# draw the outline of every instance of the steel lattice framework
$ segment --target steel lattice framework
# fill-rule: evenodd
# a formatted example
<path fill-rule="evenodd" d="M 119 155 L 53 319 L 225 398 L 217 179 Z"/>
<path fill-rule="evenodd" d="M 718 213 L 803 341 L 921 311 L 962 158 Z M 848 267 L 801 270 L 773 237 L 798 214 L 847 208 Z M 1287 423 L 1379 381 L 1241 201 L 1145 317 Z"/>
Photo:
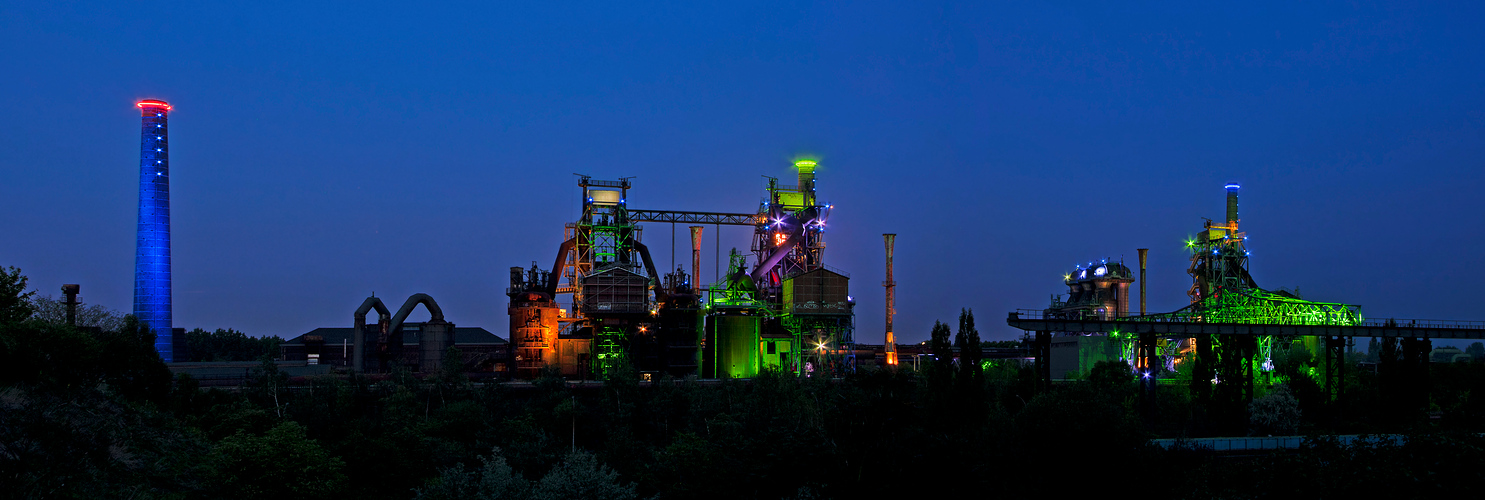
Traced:
<path fill-rule="evenodd" d="M 723 225 L 754 226 L 767 224 L 767 218 L 765 214 L 753 214 L 677 211 L 631 209 L 628 212 L 629 221 L 636 222 L 698 223 L 702 224 Z"/>
<path fill-rule="evenodd" d="M 1219 287 L 1212 295 L 1177 311 L 1124 318 L 1127 321 L 1149 321 L 1195 323 L 1231 323 L 1248 324 L 1353 326 L 1361 323 L 1360 306 L 1337 303 L 1314 302 L 1256 288 L 1244 290 L 1227 289 Z"/>

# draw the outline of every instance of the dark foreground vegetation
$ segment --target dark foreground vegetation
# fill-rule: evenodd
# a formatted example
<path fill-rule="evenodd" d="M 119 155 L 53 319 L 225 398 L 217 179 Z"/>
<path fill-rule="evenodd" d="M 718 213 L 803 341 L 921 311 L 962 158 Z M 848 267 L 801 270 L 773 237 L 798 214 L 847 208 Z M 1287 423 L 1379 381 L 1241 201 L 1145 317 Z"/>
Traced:
<path fill-rule="evenodd" d="M 1072 493 L 1149 496 L 1153 498 L 1363 497 L 1434 498 L 1452 495 L 1476 497 L 1485 468 L 1479 394 L 1485 394 L 1485 364 L 1436 366 L 1433 406 L 1376 418 L 1327 414 L 1308 389 L 1270 393 L 1251 409 L 1253 426 L 1291 426 L 1301 432 L 1326 433 L 1341 425 L 1408 434 L 1405 444 L 1376 440 L 1345 446 L 1322 436 L 1296 452 L 1230 457 L 1188 449 L 1163 450 L 1148 444 L 1150 436 L 1213 433 L 1208 415 L 1173 389 L 1160 395 L 1160 415 L 1143 419 L 1138 413 L 1137 385 L 1120 364 L 1101 364 L 1087 381 L 1040 389 L 1029 369 L 991 364 L 931 365 L 922 372 L 865 371 L 841 380 L 802 379 L 770 373 L 748 382 L 701 383 L 693 380 L 664 380 L 641 386 L 632 373 L 617 373 L 599 387 L 575 389 L 551 375 L 526 386 L 472 384 L 455 372 L 417 378 L 405 373 L 382 379 L 328 376 L 293 384 L 267 362 L 240 391 L 200 390 L 190 378 L 173 378 L 151 349 L 152 335 L 127 318 L 117 330 L 82 330 L 32 318 L 19 291 L 0 290 L 0 493 L 6 498 L 710 498 L 912 498 L 952 493 L 1013 498 Z M 1356 377 L 1354 393 L 1365 399 L 1367 379 Z M 934 335 L 947 344 L 946 326 Z"/>

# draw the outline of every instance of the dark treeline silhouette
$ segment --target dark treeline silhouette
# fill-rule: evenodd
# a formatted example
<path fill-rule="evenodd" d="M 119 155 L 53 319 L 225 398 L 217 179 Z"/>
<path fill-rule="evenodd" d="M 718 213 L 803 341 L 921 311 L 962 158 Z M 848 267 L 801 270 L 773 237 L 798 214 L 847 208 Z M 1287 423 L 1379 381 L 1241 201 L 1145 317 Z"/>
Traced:
<path fill-rule="evenodd" d="M 232 329 L 218 329 L 209 332 L 203 329 L 197 328 L 184 333 L 186 359 L 177 358 L 176 361 L 204 362 L 213 361 L 252 361 L 260 359 L 265 355 L 277 357 L 283 339 L 276 336 L 252 337 Z"/>
<path fill-rule="evenodd" d="M 1301 390 L 1269 393 L 1253 410 L 1262 431 L 1293 428 L 1303 432 L 1331 432 L 1335 425 L 1370 425 L 1375 432 L 1407 432 L 1407 444 L 1371 441 L 1347 446 L 1319 437 L 1299 451 L 1233 458 L 1187 449 L 1162 450 L 1148 444 L 1153 435 L 1199 435 L 1201 412 L 1177 391 L 1161 392 L 1159 415 L 1137 414 L 1138 387 L 1125 364 L 1101 362 L 1084 381 L 1040 388 L 1032 370 L 1011 363 L 971 362 L 963 347 L 979 345 L 972 314 L 965 310 L 957 333 L 941 323 L 931 332 L 936 353 L 962 347 L 959 363 L 942 357 L 920 372 L 867 370 L 833 381 L 768 372 L 752 380 L 714 383 L 667 379 L 642 385 L 633 371 L 618 369 L 598 388 L 574 389 L 550 372 L 528 386 L 471 383 L 455 370 L 417 377 L 402 372 L 383 379 L 326 376 L 293 383 L 267 361 L 239 391 L 201 390 L 188 376 L 173 379 L 150 347 L 154 336 L 128 318 L 119 332 L 80 330 L 27 318 L 18 310 L 0 310 L 0 397 L 0 490 L 14 498 L 639 498 L 643 497 L 729 499 L 918 497 L 948 494 L 1018 498 L 1054 494 L 1118 494 L 1132 490 L 1155 498 L 1421 496 L 1464 495 L 1478 487 L 1485 456 L 1479 394 L 1485 394 L 1485 364 L 1437 365 L 1431 398 L 1449 409 L 1436 420 L 1424 413 L 1338 424 Z M 1360 373 L 1351 381 L 1364 398 L 1366 379 Z"/>

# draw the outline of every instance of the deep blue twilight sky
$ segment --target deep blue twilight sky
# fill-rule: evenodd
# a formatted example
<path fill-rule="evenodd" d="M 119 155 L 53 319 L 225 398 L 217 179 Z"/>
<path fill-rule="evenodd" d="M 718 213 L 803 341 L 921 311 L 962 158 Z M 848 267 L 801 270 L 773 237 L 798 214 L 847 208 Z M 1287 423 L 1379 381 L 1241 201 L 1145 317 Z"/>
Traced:
<path fill-rule="evenodd" d="M 131 307 L 139 145 L 138 98 L 161 98 L 176 106 L 171 121 L 175 325 L 291 337 L 320 326 L 350 326 L 353 309 L 373 290 L 395 309 L 411 292 L 431 293 L 453 322 L 506 334 L 507 268 L 539 261 L 547 267 L 578 208 L 574 172 L 605 178 L 636 176 L 630 207 L 751 212 L 762 197 L 763 175 L 791 177 L 789 161 L 804 154 L 821 158 L 819 193 L 835 205 L 826 260 L 853 274 L 859 342 L 882 342 L 883 232 L 897 232 L 898 328 L 901 342 L 923 341 L 934 320 L 954 321 L 961 307 L 974 308 L 984 337 L 1013 338 L 1003 319 L 1010 309 L 1044 307 L 1074 263 L 1123 256 L 1133 268 L 1136 248 L 1151 247 L 1150 308 L 1158 312 L 1182 307 L 1189 282 L 1182 240 L 1223 211 L 1223 183 L 1240 182 L 1254 275 L 1264 288 L 1297 287 L 1309 299 L 1359 303 L 1365 316 L 1485 320 L 1476 277 L 1485 234 L 1481 203 L 1485 166 L 1485 4 L 1240 3 L 1209 9 L 1188 2 L 887 4 L 721 2 L 717 5 L 537 2 L 310 6 L 298 2 L 215 5 L 115 2 L 58 6 L 51 2 L 0 2 L 0 91 L 12 104 L 0 127 L 0 265 L 18 265 L 41 293 L 57 295 L 61 283 L 81 283 L 84 300 L 127 312 Z M 644 236 L 668 265 L 669 225 L 651 225 Z M 749 245 L 743 229 L 726 229 L 722 249 Z M 711 281 L 713 235 L 708 227 L 703 279 Z"/>

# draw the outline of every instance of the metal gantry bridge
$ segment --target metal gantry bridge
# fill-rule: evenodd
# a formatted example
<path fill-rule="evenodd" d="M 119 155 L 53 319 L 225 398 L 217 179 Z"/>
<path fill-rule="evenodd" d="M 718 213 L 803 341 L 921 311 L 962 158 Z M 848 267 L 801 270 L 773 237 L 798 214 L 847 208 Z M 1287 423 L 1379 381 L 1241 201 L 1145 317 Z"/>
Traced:
<path fill-rule="evenodd" d="M 1138 334 L 1151 334 L 1163 338 L 1187 338 L 1199 335 L 1220 335 L 1350 337 L 1456 339 L 1485 339 L 1485 322 L 1411 319 L 1368 320 L 1349 325 L 1179 321 L 1161 318 L 1144 321 L 1139 316 L 1114 320 L 1046 318 L 1041 310 L 1021 310 L 1010 314 L 1007 323 L 1012 327 L 1031 332 L 1127 333 Z"/>
<path fill-rule="evenodd" d="M 685 223 L 719 225 L 755 226 L 768 223 L 764 214 L 725 213 L 684 211 L 649 210 L 632 209 L 628 211 L 629 220 L 637 222 Z"/>

